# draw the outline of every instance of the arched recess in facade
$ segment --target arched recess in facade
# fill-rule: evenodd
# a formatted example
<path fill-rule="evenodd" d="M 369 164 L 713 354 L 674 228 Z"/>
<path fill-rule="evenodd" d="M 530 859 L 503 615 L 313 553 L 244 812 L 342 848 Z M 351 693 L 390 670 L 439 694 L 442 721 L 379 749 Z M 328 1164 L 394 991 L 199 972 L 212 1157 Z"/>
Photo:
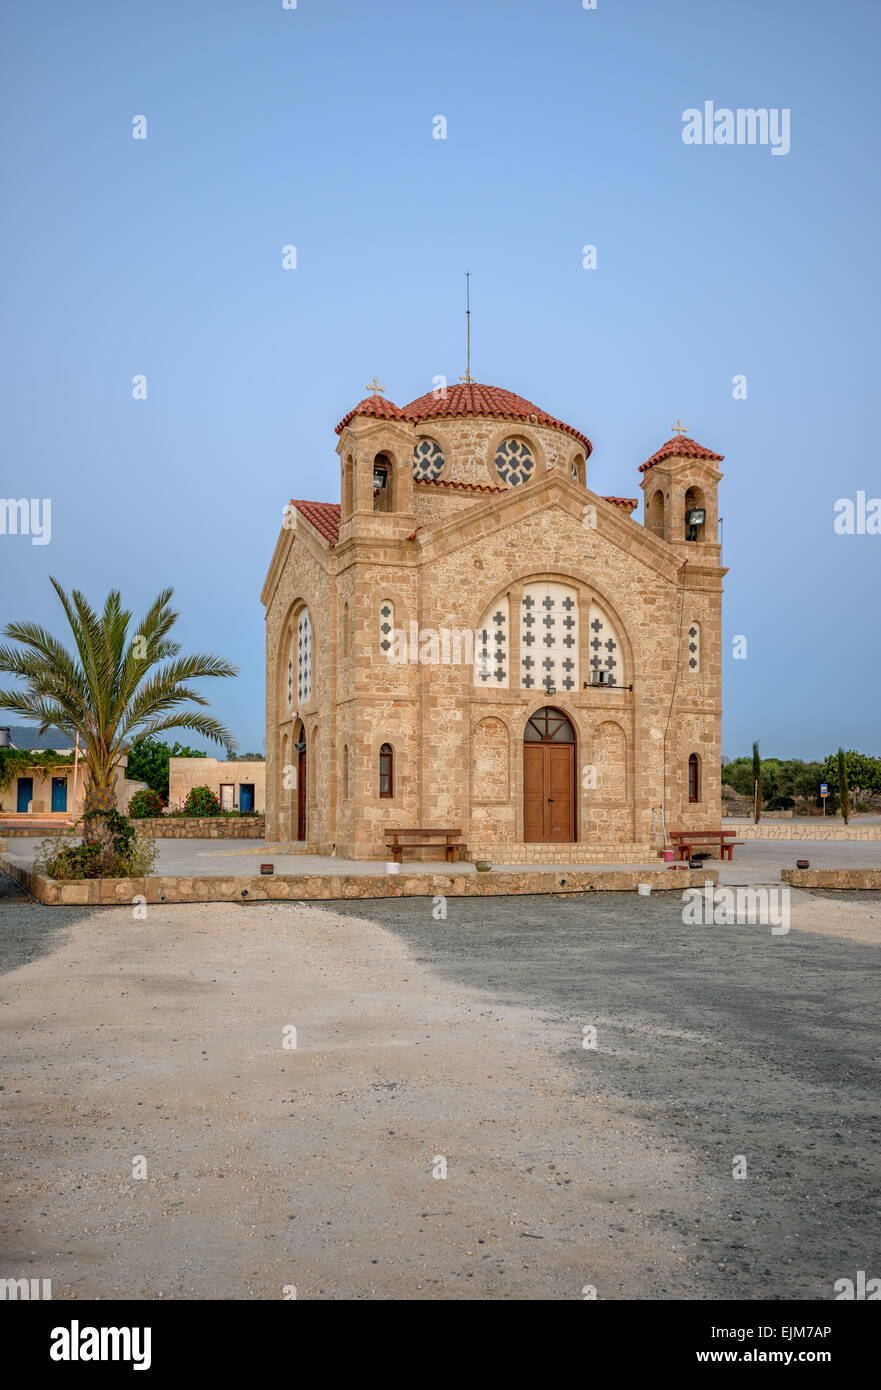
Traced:
<path fill-rule="evenodd" d="M 274 680 L 276 719 L 276 765 L 274 770 L 275 800 L 280 838 L 298 839 L 298 821 L 301 804 L 298 791 L 298 752 L 295 745 L 305 737 L 296 727 L 303 728 L 299 713 L 301 705 L 309 703 L 315 697 L 315 678 L 311 618 L 307 602 L 300 596 L 289 608 L 282 626 L 278 647 Z"/>
<path fill-rule="evenodd" d="M 569 569 L 535 573 L 528 570 L 512 579 L 481 607 L 474 624 L 475 648 L 473 687 L 483 689 L 524 689 L 551 697 L 551 690 L 573 696 L 586 684 L 605 683 L 619 688 L 633 683 L 633 652 L 625 624 L 602 589 L 593 581 Z M 516 651 L 516 670 L 511 662 Z"/>

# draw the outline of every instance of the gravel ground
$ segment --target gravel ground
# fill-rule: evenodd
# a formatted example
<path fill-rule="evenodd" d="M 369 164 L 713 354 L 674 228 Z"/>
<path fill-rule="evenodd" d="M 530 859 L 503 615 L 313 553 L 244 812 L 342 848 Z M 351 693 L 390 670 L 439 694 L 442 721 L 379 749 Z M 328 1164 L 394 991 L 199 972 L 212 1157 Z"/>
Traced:
<path fill-rule="evenodd" d="M 830 1298 L 834 1279 L 877 1267 L 877 1145 L 872 1119 L 878 1078 L 876 1008 L 881 913 L 877 899 L 840 903 L 798 894 L 791 934 L 773 939 L 766 928 L 684 928 L 675 898 L 628 895 L 447 901 L 448 920 L 435 922 L 428 899 L 350 904 L 211 904 L 149 909 L 146 921 L 134 921 L 130 909 L 48 909 L 11 894 L 0 902 L 0 956 L 4 1029 L 3 1276 L 51 1277 L 54 1298 L 280 1298 L 291 1283 L 301 1298 L 572 1299 L 589 1283 L 603 1298 Z M 296 1051 L 281 1046 L 288 1023 L 299 1030 Z M 598 1028 L 596 1051 L 582 1047 L 584 1026 Z M 731 1177 L 737 1154 L 747 1157 L 747 1180 Z M 146 1180 L 131 1178 L 136 1156 L 147 1159 Z M 431 1177 L 437 1155 L 447 1159 L 446 1180 Z"/>
<path fill-rule="evenodd" d="M 686 927 L 667 896 L 599 895 L 582 898 L 486 900 L 479 905 L 479 923 L 466 900 L 449 900 L 447 922 L 434 924 L 416 899 L 376 902 L 340 907 L 397 933 L 419 960 L 449 982 L 466 982 L 507 1007 L 529 1006 L 555 1027 L 557 1057 L 578 1073 L 583 1094 L 613 1099 L 632 1117 L 647 1125 L 658 1154 L 676 1147 L 688 1158 L 690 1190 L 685 1212 L 665 1212 L 658 1188 L 653 1219 L 677 1230 L 707 1280 L 706 1297 L 718 1297 L 721 1272 L 727 1298 L 829 1298 L 834 1279 L 881 1268 L 878 1228 L 881 1195 L 877 1114 L 879 1083 L 878 993 L 881 976 L 881 894 L 793 894 L 793 931 L 776 939 L 763 927 Z M 583 1022 L 597 1027 L 597 1050 L 572 1049 L 570 1038 Z M 746 1156 L 747 1179 L 731 1178 L 735 1156 Z"/>

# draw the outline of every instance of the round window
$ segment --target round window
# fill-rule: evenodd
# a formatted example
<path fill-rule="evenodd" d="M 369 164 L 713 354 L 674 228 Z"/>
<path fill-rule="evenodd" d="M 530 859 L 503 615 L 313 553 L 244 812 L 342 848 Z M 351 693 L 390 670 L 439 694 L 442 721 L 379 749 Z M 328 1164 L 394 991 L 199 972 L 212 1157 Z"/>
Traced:
<path fill-rule="evenodd" d="M 498 474 L 502 481 L 512 486 L 528 481 L 534 471 L 535 461 L 528 444 L 523 440 L 513 437 L 504 440 L 497 449 L 495 456 L 495 464 Z"/>
<path fill-rule="evenodd" d="M 434 439 L 424 438 L 418 441 L 414 449 L 414 478 L 418 481 L 432 481 L 438 478 L 444 467 L 444 454 L 439 444 Z"/>

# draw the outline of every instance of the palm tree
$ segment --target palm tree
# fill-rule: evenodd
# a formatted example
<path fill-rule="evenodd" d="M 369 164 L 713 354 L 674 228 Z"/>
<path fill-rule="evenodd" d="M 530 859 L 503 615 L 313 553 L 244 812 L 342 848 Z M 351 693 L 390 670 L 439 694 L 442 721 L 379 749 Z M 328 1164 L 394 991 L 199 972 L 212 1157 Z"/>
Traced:
<path fill-rule="evenodd" d="M 173 589 L 162 590 L 130 637 L 131 613 L 122 609 L 120 591 L 109 592 L 100 618 L 77 589 L 68 596 L 57 581 L 52 579 L 74 637 L 75 653 L 35 622 L 10 622 L 3 629 L 3 636 L 21 646 L 0 646 L 0 671 L 22 680 L 22 689 L 0 690 L 0 706 L 38 724 L 42 733 L 52 725 L 82 742 L 85 774 L 84 839 L 101 844 L 103 855 L 109 856 L 113 838 L 107 815 L 114 810 L 117 760 L 135 738 L 151 737 L 172 727 L 193 730 L 235 752 L 236 744 L 226 727 L 210 715 L 180 706 L 209 704 L 189 683 L 203 678 L 234 676 L 238 669 L 214 655 L 180 656 L 180 645 L 167 636 L 179 615 L 169 607 Z"/>

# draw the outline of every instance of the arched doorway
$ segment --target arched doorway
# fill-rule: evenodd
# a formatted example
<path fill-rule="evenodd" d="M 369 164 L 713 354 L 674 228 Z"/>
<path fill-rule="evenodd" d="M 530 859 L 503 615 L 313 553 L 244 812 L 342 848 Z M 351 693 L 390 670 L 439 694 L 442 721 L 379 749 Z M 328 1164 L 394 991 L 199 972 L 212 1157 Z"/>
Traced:
<path fill-rule="evenodd" d="M 529 842 L 574 842 L 576 835 L 575 770 L 575 734 L 572 724 L 563 712 L 553 707 L 544 707 L 532 715 L 524 730 L 524 841 Z"/>
<path fill-rule="evenodd" d="M 294 752 L 296 756 L 295 761 L 297 771 L 296 784 L 296 840 L 305 841 L 307 837 L 306 833 L 307 757 L 305 730 L 302 721 L 298 721 L 296 727 L 294 738 Z"/>

